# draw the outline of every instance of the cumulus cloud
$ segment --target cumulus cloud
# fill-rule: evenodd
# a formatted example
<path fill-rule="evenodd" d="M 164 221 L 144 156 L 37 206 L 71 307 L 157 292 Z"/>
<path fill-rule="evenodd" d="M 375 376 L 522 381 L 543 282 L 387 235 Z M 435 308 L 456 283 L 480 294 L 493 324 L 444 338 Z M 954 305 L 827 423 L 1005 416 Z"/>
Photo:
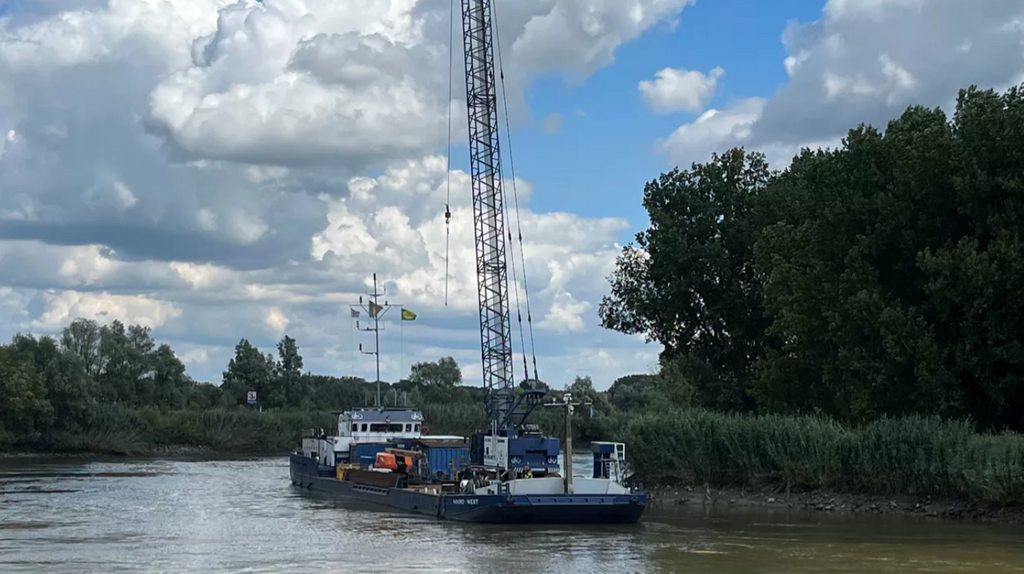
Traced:
<path fill-rule="evenodd" d="M 52 0 L 8 9 L 0 17 L 0 268 L 0 335 L 22 330 L 53 332 L 77 316 L 145 324 L 181 351 L 195 376 L 216 381 L 237 340 L 246 336 L 268 351 L 282 333 L 298 338 L 309 368 L 335 374 L 370 372 L 346 306 L 367 291 L 372 272 L 388 287 L 388 297 L 416 309 L 420 318 L 412 324 L 393 323 L 383 343 L 387 377 L 401 377 L 411 361 L 454 354 L 472 371 L 477 354 L 475 269 L 468 175 L 460 171 L 446 172 L 447 158 L 434 155 L 447 138 L 447 113 L 452 110 L 455 138 L 465 138 L 460 26 L 456 21 L 454 102 L 448 102 L 449 2 L 438 0 L 291 0 Z M 573 336 L 616 357 L 623 375 L 635 364 L 636 341 L 597 330 L 593 308 L 618 249 L 614 239 L 628 224 L 621 219 L 589 219 L 566 213 L 535 213 L 530 210 L 531 183 L 516 181 L 522 211 L 508 223 L 523 230 L 525 264 L 518 260 L 511 303 L 525 302 L 524 273 L 529 277 L 531 308 L 554 379 L 571 377 L 579 353 L 540 326 L 549 316 L 568 313 L 568 325 L 587 334 Z M 525 90 L 532 74 L 555 72 L 577 82 L 613 60 L 615 50 L 663 20 L 675 18 L 693 0 L 529 0 L 499 5 L 498 22 L 510 108 L 523 114 Z M 450 229 L 443 219 L 446 202 L 453 210 Z"/>
<path fill-rule="evenodd" d="M 711 152 L 739 145 L 767 152 L 774 165 L 782 168 L 801 147 L 836 146 L 849 129 L 864 121 L 880 127 L 912 104 L 951 109 L 957 90 L 970 85 L 1003 89 L 1024 79 L 1024 6 L 1018 0 L 995 0 L 968 4 L 957 0 L 829 0 L 820 18 L 812 23 L 790 23 L 782 37 L 788 55 L 782 63 L 789 80 L 771 99 L 752 97 L 735 101 L 720 109 L 709 110 L 694 121 L 681 126 L 657 145 L 674 165 L 707 160 Z"/>
<path fill-rule="evenodd" d="M 716 67 L 706 74 L 699 71 L 669 68 L 660 69 L 655 75 L 655 80 L 644 80 L 639 83 L 638 88 L 645 103 L 656 113 L 668 113 L 682 111 L 697 113 L 702 112 L 714 94 L 719 80 L 724 74 L 722 67 Z"/>

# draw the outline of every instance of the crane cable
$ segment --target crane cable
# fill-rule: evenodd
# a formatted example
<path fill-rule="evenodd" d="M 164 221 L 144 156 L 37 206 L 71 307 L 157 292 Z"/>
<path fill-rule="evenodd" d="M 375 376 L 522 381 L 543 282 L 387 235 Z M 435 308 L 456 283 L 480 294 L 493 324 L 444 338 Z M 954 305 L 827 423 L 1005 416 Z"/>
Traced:
<path fill-rule="evenodd" d="M 505 85 L 505 80 L 501 55 L 500 40 L 498 34 L 496 2 L 491 1 L 492 22 L 502 95 L 502 101 L 505 119 L 511 180 L 513 191 L 517 230 L 522 264 L 524 292 L 527 310 L 527 321 L 530 335 L 531 353 L 533 367 L 534 381 L 539 381 L 536 358 L 535 343 L 532 325 L 532 316 L 529 299 L 529 291 L 527 278 L 518 198 L 512 149 L 511 133 Z M 522 320 L 518 300 L 518 289 L 516 289 L 517 311 L 519 317 L 520 333 L 522 339 Z M 525 343 L 523 343 L 524 376 L 529 377 L 529 371 L 526 367 Z M 512 253 L 514 281 L 515 277 L 514 253 Z M 509 230 L 509 238 L 512 243 L 511 229 Z"/>
<path fill-rule="evenodd" d="M 451 216 L 450 205 L 451 177 L 452 118 L 452 101 L 453 71 L 454 21 L 454 8 L 455 0 L 450 0 L 449 61 L 448 69 L 449 77 L 447 108 L 448 135 L 447 140 L 447 155 L 446 178 L 447 194 L 445 208 L 446 238 L 445 255 L 445 288 L 444 305 L 448 306 L 449 278 L 449 261 L 450 227 Z"/>

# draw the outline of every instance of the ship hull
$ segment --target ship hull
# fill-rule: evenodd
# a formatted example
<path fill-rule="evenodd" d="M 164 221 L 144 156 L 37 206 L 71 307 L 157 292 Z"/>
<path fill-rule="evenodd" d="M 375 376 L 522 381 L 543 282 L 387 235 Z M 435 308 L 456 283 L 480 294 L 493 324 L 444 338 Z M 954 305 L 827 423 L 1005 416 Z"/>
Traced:
<path fill-rule="evenodd" d="M 494 495 L 448 494 L 438 495 L 390 486 L 362 484 L 335 478 L 333 468 L 320 465 L 316 460 L 293 453 L 290 460 L 290 476 L 293 485 L 323 493 L 335 498 L 357 500 L 446 520 L 474 523 L 509 524 L 628 524 L 638 522 L 646 507 L 646 494 L 608 495 Z"/>

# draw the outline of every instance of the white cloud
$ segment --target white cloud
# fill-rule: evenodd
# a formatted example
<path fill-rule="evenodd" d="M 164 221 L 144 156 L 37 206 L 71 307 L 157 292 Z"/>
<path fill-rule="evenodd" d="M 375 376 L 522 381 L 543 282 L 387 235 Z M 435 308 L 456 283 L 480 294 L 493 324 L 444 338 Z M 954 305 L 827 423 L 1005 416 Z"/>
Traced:
<path fill-rule="evenodd" d="M 279 337 L 284 334 L 290 322 L 287 316 L 277 307 L 268 308 L 264 318 L 264 322 L 267 327 L 275 337 Z"/>
<path fill-rule="evenodd" d="M 39 317 L 30 323 L 31 328 L 49 331 L 57 329 L 79 317 L 95 320 L 102 323 L 118 320 L 126 324 L 138 324 L 152 328 L 160 327 L 169 321 L 180 317 L 182 313 L 181 309 L 172 303 L 155 299 L 140 295 L 114 295 L 106 293 L 87 293 L 71 291 L 44 291 L 39 294 L 44 309 Z"/>
<path fill-rule="evenodd" d="M 403 376 L 412 362 L 452 354 L 479 377 L 475 269 L 468 175 L 451 172 L 452 218 L 449 237 L 443 215 L 448 190 L 446 157 L 434 155 L 447 136 L 448 1 L 434 0 L 296 0 L 261 3 L 254 0 L 51 0 L 0 24 L 0 133 L 5 134 L 0 158 L 0 336 L 20 331 L 54 332 L 77 316 L 151 325 L 157 338 L 174 344 L 197 378 L 216 381 L 239 338 L 248 337 L 268 353 L 281 333 L 297 338 L 309 369 L 326 373 L 370 375 L 372 362 L 356 350 L 367 338 L 351 325 L 348 304 L 367 291 L 370 274 L 377 273 L 390 298 L 415 309 L 420 317 L 413 323 L 390 323 L 381 344 L 386 378 Z M 530 210 L 531 182 L 516 181 L 522 211 L 507 224 L 524 232 L 525 269 L 517 258 L 516 284 L 509 303 L 526 302 L 521 278 L 527 273 L 541 371 L 568 378 L 585 350 L 601 348 L 618 363 L 611 370 L 587 371 L 601 385 L 637 366 L 638 342 L 597 328 L 595 303 L 606 290 L 605 278 L 619 249 L 614 240 L 628 225 L 621 218 L 589 219 L 569 213 L 535 213 Z M 615 49 L 664 21 L 676 18 L 692 0 L 530 0 L 499 5 L 498 21 L 510 107 L 514 116 L 525 109 L 524 89 L 533 73 L 556 72 L 575 82 L 613 61 Z M 460 42 L 456 41 L 453 134 L 464 138 Z M 562 313 L 575 332 L 564 334 L 539 327 Z M 445 307 L 445 246 L 448 241 L 448 303 Z M 513 314 L 514 349 L 520 353 L 517 317 Z"/>
<path fill-rule="evenodd" d="M 791 24 L 782 36 L 788 55 L 782 63 L 790 80 L 770 99 L 755 97 L 739 100 L 719 110 L 710 110 L 694 121 L 684 124 L 657 145 L 673 164 L 682 165 L 709 160 L 711 152 L 738 146 L 765 151 L 774 167 L 784 167 L 801 147 L 837 146 L 848 130 L 863 122 L 882 128 L 909 105 L 939 106 L 951 113 L 957 91 L 972 84 L 1002 90 L 1024 78 L 1024 27 L 1014 24 L 1024 20 L 1024 6 L 1017 0 L 995 0 L 970 4 L 957 0 L 829 0 L 820 19 L 808 24 Z"/>
<path fill-rule="evenodd" d="M 205 348 L 195 348 L 184 350 L 186 349 L 176 348 L 176 353 L 185 365 L 197 365 L 205 363 L 209 360 L 209 350 Z"/>
<path fill-rule="evenodd" d="M 752 97 L 735 102 L 726 109 L 709 109 L 692 122 L 680 126 L 667 138 L 659 143 L 660 148 L 667 152 L 673 160 L 682 163 L 685 157 L 687 161 L 705 161 L 710 152 L 715 151 L 725 142 L 737 141 L 742 142 L 749 138 L 752 125 L 759 119 L 766 101 L 762 98 Z"/>
<path fill-rule="evenodd" d="M 556 134 L 561 131 L 563 121 L 563 117 L 557 113 L 551 113 L 542 120 L 541 128 L 544 133 L 551 134 Z"/>
<path fill-rule="evenodd" d="M 539 325 L 543 328 L 557 332 L 579 332 L 584 330 L 585 324 L 583 315 L 593 307 L 589 302 L 576 300 L 571 293 L 562 291 L 557 294 L 552 301 L 545 318 Z"/>
<path fill-rule="evenodd" d="M 660 69 L 655 75 L 655 80 L 644 80 L 639 82 L 638 89 L 646 104 L 656 113 L 668 113 L 682 111 L 697 113 L 703 111 L 715 93 L 719 79 L 724 75 L 724 70 L 717 66 L 706 75 L 698 71 L 669 68 Z"/>

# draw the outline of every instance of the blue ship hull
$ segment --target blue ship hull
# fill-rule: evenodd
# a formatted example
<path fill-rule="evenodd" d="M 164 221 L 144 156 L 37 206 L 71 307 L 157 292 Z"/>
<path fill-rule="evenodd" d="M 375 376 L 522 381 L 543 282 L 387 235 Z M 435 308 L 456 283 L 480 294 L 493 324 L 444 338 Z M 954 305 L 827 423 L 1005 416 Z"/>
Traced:
<path fill-rule="evenodd" d="M 314 459 L 292 453 L 290 460 L 290 475 L 293 485 L 325 493 L 331 496 L 373 503 L 442 519 L 474 523 L 511 524 L 630 524 L 638 521 L 646 507 L 646 494 L 604 495 L 513 495 L 433 494 L 407 489 L 365 485 L 335 478 L 335 468 L 321 465 Z"/>

